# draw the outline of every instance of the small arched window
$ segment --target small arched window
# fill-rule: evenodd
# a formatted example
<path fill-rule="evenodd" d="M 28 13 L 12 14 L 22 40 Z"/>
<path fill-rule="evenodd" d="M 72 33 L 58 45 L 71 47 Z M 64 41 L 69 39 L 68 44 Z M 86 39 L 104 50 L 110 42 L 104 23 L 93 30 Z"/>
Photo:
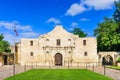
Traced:
<path fill-rule="evenodd" d="M 71 39 L 68 39 L 68 41 L 71 41 Z"/>
<path fill-rule="evenodd" d="M 46 41 L 49 41 L 49 39 L 46 39 Z"/>
<path fill-rule="evenodd" d="M 71 43 L 71 39 L 68 39 L 68 44 L 70 47 Z"/>
<path fill-rule="evenodd" d="M 49 44 L 49 39 L 46 39 L 46 45 L 48 48 Z"/>
<path fill-rule="evenodd" d="M 47 54 L 49 54 L 49 51 L 46 51 Z"/>
<path fill-rule="evenodd" d="M 68 51 L 68 53 L 71 53 L 71 51 Z"/>

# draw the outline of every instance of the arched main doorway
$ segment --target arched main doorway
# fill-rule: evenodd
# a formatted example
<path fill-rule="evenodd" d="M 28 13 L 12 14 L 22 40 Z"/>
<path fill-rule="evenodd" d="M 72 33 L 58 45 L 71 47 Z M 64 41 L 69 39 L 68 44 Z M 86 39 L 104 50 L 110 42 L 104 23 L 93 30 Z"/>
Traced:
<path fill-rule="evenodd" d="M 55 56 L 55 65 L 60 66 L 62 65 L 62 54 L 58 53 L 56 53 Z"/>
<path fill-rule="evenodd" d="M 108 55 L 106 57 L 105 55 L 102 59 L 102 65 L 113 65 L 113 60 L 112 56 Z"/>

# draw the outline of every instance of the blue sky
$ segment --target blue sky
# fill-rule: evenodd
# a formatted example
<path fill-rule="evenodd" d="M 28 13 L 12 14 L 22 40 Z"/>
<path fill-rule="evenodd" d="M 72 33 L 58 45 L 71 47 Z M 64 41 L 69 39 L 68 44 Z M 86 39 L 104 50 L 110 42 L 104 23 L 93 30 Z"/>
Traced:
<path fill-rule="evenodd" d="M 46 33 L 52 30 L 55 26 L 59 24 L 63 26 L 67 31 L 71 31 L 74 27 L 78 27 L 82 29 L 84 32 L 88 33 L 88 36 L 92 37 L 94 33 L 93 32 L 99 22 L 103 21 L 104 16 L 108 17 L 112 17 L 112 15 L 115 9 L 114 2 L 116 0 L 0 0 L 0 34 L 4 34 L 5 38 L 5 40 L 8 40 L 12 44 L 15 36 L 13 29 L 14 31 L 14 24 L 15 24 L 19 37 L 18 35 L 17 40 L 18 42 L 20 38 L 35 38 L 42 34 Z"/>

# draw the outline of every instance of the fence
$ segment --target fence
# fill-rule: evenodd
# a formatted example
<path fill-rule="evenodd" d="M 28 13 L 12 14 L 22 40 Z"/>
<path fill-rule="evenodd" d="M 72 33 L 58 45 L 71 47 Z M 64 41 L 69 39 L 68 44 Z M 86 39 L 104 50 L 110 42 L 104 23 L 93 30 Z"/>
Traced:
<path fill-rule="evenodd" d="M 13 76 L 19 73 L 27 71 L 33 69 L 86 69 L 96 72 L 100 73 L 105 75 L 106 73 L 106 67 L 104 66 L 100 66 L 101 63 L 95 62 L 94 63 L 90 62 L 89 63 L 87 62 L 83 62 L 71 63 L 67 63 L 67 62 L 62 66 L 57 66 L 48 64 L 44 65 L 40 65 L 39 63 L 29 63 L 29 66 L 27 62 L 24 66 L 16 65 L 8 65 L 0 67 L 0 80 L 1 80 L 7 77 Z"/>
<path fill-rule="evenodd" d="M 82 67 L 89 66 L 94 66 L 92 65 L 97 66 L 101 66 L 103 64 L 100 62 L 70 62 L 64 61 L 64 63 L 59 65 L 59 66 L 66 67 L 80 67 L 84 66 Z M 41 66 L 48 67 L 54 67 L 56 65 L 52 62 L 47 62 L 43 63 L 33 62 L 27 62 L 23 65 L 35 66 L 39 66 L 43 67 Z"/>

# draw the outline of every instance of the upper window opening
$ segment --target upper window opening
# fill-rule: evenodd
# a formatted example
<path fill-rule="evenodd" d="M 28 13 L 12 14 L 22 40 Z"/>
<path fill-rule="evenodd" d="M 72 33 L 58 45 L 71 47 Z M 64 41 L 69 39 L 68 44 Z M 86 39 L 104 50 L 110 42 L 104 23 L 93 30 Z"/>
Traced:
<path fill-rule="evenodd" d="M 33 46 L 33 41 L 30 41 L 30 45 Z"/>
<path fill-rule="evenodd" d="M 57 44 L 56 42 L 57 46 L 59 46 L 61 45 L 61 43 L 60 39 L 57 39 Z"/>
<path fill-rule="evenodd" d="M 49 41 L 49 39 L 46 39 L 46 41 Z"/>
<path fill-rule="evenodd" d="M 83 40 L 83 45 L 86 45 L 86 40 Z"/>
<path fill-rule="evenodd" d="M 33 52 L 30 52 L 30 56 L 33 56 Z"/>
<path fill-rule="evenodd" d="M 71 41 L 71 39 L 68 39 L 68 41 Z"/>
<path fill-rule="evenodd" d="M 88 55 L 87 52 L 84 52 L 84 56 L 87 56 Z"/>

